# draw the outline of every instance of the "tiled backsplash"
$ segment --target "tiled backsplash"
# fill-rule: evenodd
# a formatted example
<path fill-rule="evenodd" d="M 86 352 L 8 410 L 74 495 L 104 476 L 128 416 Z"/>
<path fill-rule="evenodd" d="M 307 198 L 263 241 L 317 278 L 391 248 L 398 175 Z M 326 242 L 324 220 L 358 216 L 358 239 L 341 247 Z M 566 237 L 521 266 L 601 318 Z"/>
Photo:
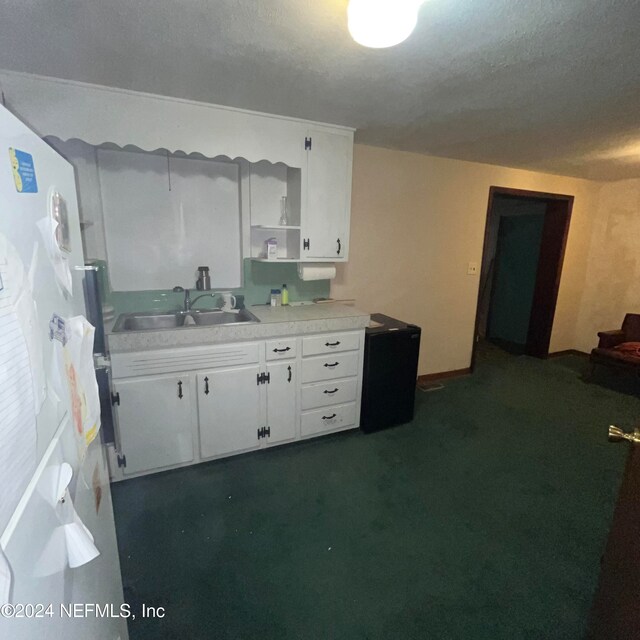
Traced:
<path fill-rule="evenodd" d="M 290 302 L 309 300 L 320 297 L 329 297 L 330 289 L 330 280 L 304 282 L 298 276 L 296 263 L 280 263 L 272 264 L 244 259 L 244 287 L 231 290 L 234 295 L 243 295 L 246 306 L 268 303 L 271 288 L 280 288 L 284 282 L 287 286 L 290 296 Z M 110 291 L 106 290 L 106 302 L 114 306 L 116 314 L 138 311 L 161 311 L 181 308 L 184 300 L 184 293 L 175 293 L 170 290 L 136 291 L 132 292 Z M 210 297 L 204 297 L 196 303 L 195 308 L 207 309 L 215 306 L 216 300 Z M 192 294 L 192 299 L 200 294 L 194 290 Z"/>

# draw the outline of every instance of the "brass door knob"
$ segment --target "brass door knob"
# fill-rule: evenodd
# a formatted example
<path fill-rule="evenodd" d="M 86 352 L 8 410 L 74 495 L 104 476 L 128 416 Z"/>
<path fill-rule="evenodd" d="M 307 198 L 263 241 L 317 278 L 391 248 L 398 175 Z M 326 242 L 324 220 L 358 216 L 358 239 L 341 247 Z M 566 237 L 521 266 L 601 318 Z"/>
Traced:
<path fill-rule="evenodd" d="M 640 444 L 640 430 L 636 429 L 630 433 L 626 433 L 618 427 L 611 425 L 608 430 L 608 440 L 611 442 L 619 442 L 625 440 L 634 444 Z"/>

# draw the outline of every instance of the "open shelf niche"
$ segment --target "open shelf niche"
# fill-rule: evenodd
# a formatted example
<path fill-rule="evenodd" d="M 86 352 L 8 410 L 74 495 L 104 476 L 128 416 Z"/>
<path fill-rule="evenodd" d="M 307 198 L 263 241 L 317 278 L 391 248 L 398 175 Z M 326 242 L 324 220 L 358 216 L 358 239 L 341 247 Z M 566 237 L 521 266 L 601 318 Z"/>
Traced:
<path fill-rule="evenodd" d="M 295 262 L 300 260 L 301 168 L 289 167 L 281 163 L 274 164 L 267 161 L 250 164 L 249 174 L 250 192 L 250 234 L 251 258 L 267 262 Z M 271 238 L 275 238 L 277 242 L 277 260 L 266 260 L 266 241 Z M 286 197 L 287 217 L 287 225 L 281 225 L 283 197 Z"/>

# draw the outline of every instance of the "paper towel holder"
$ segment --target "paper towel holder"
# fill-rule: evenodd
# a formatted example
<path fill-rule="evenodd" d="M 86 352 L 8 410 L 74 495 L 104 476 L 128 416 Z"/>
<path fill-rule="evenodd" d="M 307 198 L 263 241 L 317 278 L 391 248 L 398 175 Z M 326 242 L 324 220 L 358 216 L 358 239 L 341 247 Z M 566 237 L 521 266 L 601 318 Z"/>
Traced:
<path fill-rule="evenodd" d="M 336 277 L 336 268 L 335 263 L 326 263 L 298 262 L 298 275 L 301 280 L 305 281 L 328 280 L 332 279 Z"/>

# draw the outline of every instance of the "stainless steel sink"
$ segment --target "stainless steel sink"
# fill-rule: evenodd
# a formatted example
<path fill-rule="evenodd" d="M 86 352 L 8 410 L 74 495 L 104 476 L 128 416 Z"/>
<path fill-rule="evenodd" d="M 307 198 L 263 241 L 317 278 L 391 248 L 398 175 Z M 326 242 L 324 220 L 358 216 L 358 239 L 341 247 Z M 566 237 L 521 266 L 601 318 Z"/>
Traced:
<path fill-rule="evenodd" d="M 204 311 L 194 310 L 187 313 L 183 312 L 145 313 L 134 313 L 120 314 L 113 328 L 113 332 L 160 330 L 205 326 L 259 323 L 258 319 L 245 308 L 236 313 L 226 312 L 219 310 Z"/>
<path fill-rule="evenodd" d="M 237 313 L 221 311 L 222 310 L 200 311 L 194 311 L 191 314 L 197 326 L 203 326 L 220 325 L 244 323 L 244 324 L 260 322 L 255 316 L 244 308 Z"/>
<path fill-rule="evenodd" d="M 184 315 L 177 313 L 129 313 L 120 315 L 113 328 L 113 332 L 124 331 L 156 330 L 163 329 L 171 329 L 183 326 L 185 319 Z"/>

